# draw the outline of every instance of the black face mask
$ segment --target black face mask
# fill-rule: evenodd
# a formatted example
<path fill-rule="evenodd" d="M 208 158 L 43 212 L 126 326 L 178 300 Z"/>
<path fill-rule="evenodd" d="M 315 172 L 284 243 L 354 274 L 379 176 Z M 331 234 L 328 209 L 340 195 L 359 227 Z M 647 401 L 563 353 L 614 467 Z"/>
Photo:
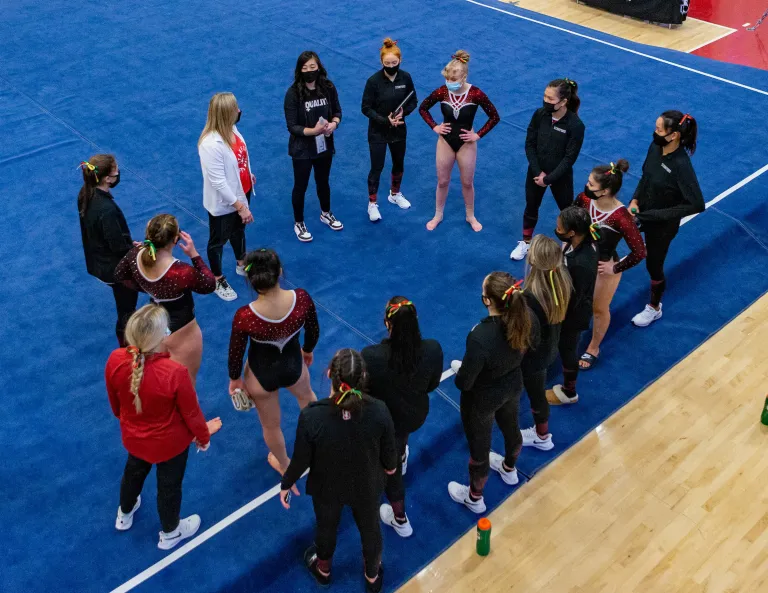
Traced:
<path fill-rule="evenodd" d="M 559 233 L 555 228 L 554 232 L 558 239 L 563 242 L 570 243 L 572 239 L 572 237 L 567 237 L 565 233 Z"/>
<path fill-rule="evenodd" d="M 114 188 L 119 184 L 120 180 L 120 173 L 119 173 L 115 176 L 115 180 L 114 181 L 109 183 L 109 187 L 112 188 Z"/>
<path fill-rule="evenodd" d="M 653 141 L 655 145 L 662 147 L 667 146 L 670 142 L 665 136 L 661 136 L 655 132 L 653 134 Z"/>
<path fill-rule="evenodd" d="M 543 107 L 546 113 L 553 113 L 557 110 L 556 103 L 550 103 L 546 101 L 543 101 Z"/>
<path fill-rule="evenodd" d="M 588 198 L 592 200 L 596 200 L 600 198 L 600 196 L 597 196 L 595 192 L 588 187 L 588 185 L 585 185 L 584 189 L 584 193 Z"/>
<path fill-rule="evenodd" d="M 399 68 L 399 63 L 398 65 L 390 67 L 388 66 L 384 66 L 383 68 L 386 74 L 390 75 L 390 76 L 394 75 L 398 72 Z"/>
<path fill-rule="evenodd" d="M 239 123 L 240 120 L 242 115 L 242 111 L 240 109 L 238 112 L 238 115 L 236 119 L 235 124 Z"/>
<path fill-rule="evenodd" d="M 319 74 L 319 70 L 310 71 L 302 72 L 301 75 L 302 78 L 305 83 L 311 83 L 317 81 Z"/>

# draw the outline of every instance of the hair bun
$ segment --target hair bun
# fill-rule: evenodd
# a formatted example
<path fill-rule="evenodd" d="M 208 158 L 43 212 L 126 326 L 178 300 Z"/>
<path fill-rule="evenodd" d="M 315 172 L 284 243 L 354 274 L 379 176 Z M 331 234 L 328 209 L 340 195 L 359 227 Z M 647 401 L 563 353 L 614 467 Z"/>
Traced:
<path fill-rule="evenodd" d="M 389 48 L 393 47 L 397 45 L 397 41 L 392 39 L 388 37 L 383 40 L 383 47 L 388 48 Z"/>
<path fill-rule="evenodd" d="M 622 173 L 626 173 L 629 170 L 630 166 L 629 162 L 625 159 L 619 159 L 616 163 L 616 165 L 617 169 L 621 171 Z"/>
<path fill-rule="evenodd" d="M 465 64 L 467 64 L 468 63 L 470 59 L 470 55 L 467 51 L 463 50 L 458 50 L 454 53 L 453 57 L 458 60 Z"/>

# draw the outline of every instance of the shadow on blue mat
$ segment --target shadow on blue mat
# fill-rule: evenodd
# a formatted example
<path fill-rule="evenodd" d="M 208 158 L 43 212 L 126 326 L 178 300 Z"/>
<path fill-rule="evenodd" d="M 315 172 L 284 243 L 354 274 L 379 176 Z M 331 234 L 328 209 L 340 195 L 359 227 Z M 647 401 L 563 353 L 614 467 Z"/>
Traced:
<path fill-rule="evenodd" d="M 765 95 L 457 0 L 397 0 L 398 24 L 390 26 L 380 3 L 294 0 L 251 3 L 145 0 L 107 7 L 89 0 L 74 9 L 64 1 L 12 0 L 0 18 L 0 132 L 0 190 L 5 199 L 0 256 L 6 264 L 6 288 L 0 296 L 0 381 L 5 409 L 0 435 L 5 448 L 0 473 L 0 524 L 4 526 L 0 590 L 15 593 L 54 591 L 102 593 L 116 588 L 167 555 L 155 549 L 159 524 L 152 504 L 145 503 L 129 533 L 113 531 L 124 452 L 103 388 L 103 365 L 114 344 L 111 292 L 84 273 L 75 201 L 79 180 L 75 165 L 98 150 L 116 152 L 124 178 L 115 194 L 137 239 L 150 216 L 170 210 L 202 249 L 207 238 L 196 144 L 211 93 L 232 89 L 244 113 L 241 124 L 258 178 L 248 245 L 276 247 L 285 263 L 287 282 L 308 289 L 320 306 L 321 338 L 312 375 L 318 397 L 329 393 L 321 369 L 339 347 L 360 348 L 383 337 L 383 306 L 392 294 L 405 294 L 418 304 L 424 335 L 440 339 L 448 360 L 462 357 L 466 333 L 483 314 L 479 299 L 482 277 L 495 268 L 523 276 L 523 266 L 507 259 L 520 231 L 523 206 L 524 130 L 548 80 L 566 75 L 580 82 L 587 139 L 574 173 L 578 188 L 595 164 L 628 157 L 633 167 L 622 197 L 631 197 L 657 114 L 671 107 L 694 113 L 701 125 L 701 143 L 693 162 L 708 200 L 765 166 L 765 128 L 750 124 Z M 628 322 L 645 304 L 648 281 L 643 265 L 625 274 L 613 304 L 614 317 L 597 369 L 579 377 L 580 404 L 553 412 L 551 424 L 557 448 L 549 453 L 525 450 L 518 461 L 522 474 L 532 476 L 750 304 L 768 288 L 768 179 L 763 175 L 681 229 L 668 260 L 669 288 L 661 321 L 641 331 Z M 414 205 L 408 212 L 382 204 L 383 221 L 374 227 L 366 220 L 367 125 L 358 108 L 365 80 L 377 67 L 379 41 L 387 34 L 397 38 L 421 99 L 443 82 L 439 71 L 459 44 L 471 52 L 470 77 L 496 104 L 503 122 L 480 142 L 476 183 L 478 217 L 486 228 L 476 235 L 465 223 L 457 178 L 451 186 L 445 221 L 433 234 L 423 229 L 434 207 L 434 135 L 414 114 L 410 119 L 403 191 Z M 206 530 L 275 485 L 255 415 L 234 413 L 227 395 L 226 357 L 231 318 L 250 292 L 239 283 L 240 300 L 227 304 L 211 296 L 196 299 L 205 347 L 198 394 L 206 416 L 221 416 L 224 426 L 207 454 L 192 455 L 185 480 L 184 513 L 200 512 Z M 314 591 L 299 561 L 313 534 L 311 501 L 302 495 L 286 513 L 273 498 L 134 589 L 142 592 Z M 430 418 L 412 440 L 406 505 L 416 532 L 408 541 L 385 529 L 386 590 L 395 589 L 471 527 L 477 517 L 448 499 L 447 482 L 466 479 L 467 451 L 455 404 L 459 396 L 449 379 L 433 397 Z M 281 103 L 297 54 L 310 47 L 319 52 L 339 90 L 344 113 L 331 181 L 335 214 L 346 224 L 343 234 L 321 228 L 315 196 L 307 196 L 307 224 L 317 237 L 312 245 L 299 245 L 291 230 L 291 169 Z M 348 516 L 343 523 L 334 564 L 335 591 L 363 591 L 359 538 Z M 768 87 L 767 73 L 613 40 L 619 44 L 762 89 Z M 492 475 L 485 495 L 490 507 L 500 504 L 512 491 Z M 551 233 L 557 209 L 548 196 L 541 210 L 539 232 Z M 285 397 L 283 427 L 291 442 L 297 415 L 296 403 Z M 153 499 L 154 477 L 145 487 L 145 501 Z M 522 424 L 532 423 L 524 398 Z M 612 38 L 566 25 L 604 40 Z"/>

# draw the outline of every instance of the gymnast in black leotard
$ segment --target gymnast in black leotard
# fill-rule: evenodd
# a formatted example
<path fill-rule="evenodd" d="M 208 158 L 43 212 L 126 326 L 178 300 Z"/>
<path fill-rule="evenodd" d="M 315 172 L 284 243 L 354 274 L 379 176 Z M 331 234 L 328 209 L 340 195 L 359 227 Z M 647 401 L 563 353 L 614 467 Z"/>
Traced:
<path fill-rule="evenodd" d="M 422 102 L 419 111 L 424 120 L 440 137 L 437 144 L 436 159 L 438 182 L 436 194 L 436 210 L 434 218 L 427 223 L 427 229 L 433 231 L 443 219 L 443 213 L 454 162 L 458 162 L 466 211 L 466 219 L 476 233 L 483 228 L 474 216 L 474 188 L 473 184 L 477 153 L 476 142 L 491 130 L 500 120 L 499 116 L 494 106 L 482 90 L 467 83 L 469 53 L 459 49 L 442 71 L 447 83 L 433 92 Z M 474 132 L 472 125 L 479 106 L 487 114 L 488 120 L 478 132 Z M 443 119 L 443 124 L 437 124 L 428 111 L 439 101 Z"/>
<path fill-rule="evenodd" d="M 233 320 L 229 351 L 230 395 L 237 389 L 245 390 L 255 404 L 262 426 L 264 439 L 270 451 L 268 461 L 273 468 L 282 474 L 288 466 L 289 461 L 280 424 L 279 388 L 286 388 L 296 397 L 301 409 L 317 399 L 311 388 L 308 369 L 313 360 L 313 350 L 319 340 L 319 328 L 315 306 L 307 292 L 301 289 L 285 290 L 278 284 L 282 269 L 278 255 L 273 250 L 262 249 L 246 254 L 244 265 L 248 279 L 259 296 L 256 300 L 238 310 Z M 243 359 L 249 342 L 248 362 L 242 378 Z M 299 334 L 304 328 L 304 344 L 300 347 Z"/>

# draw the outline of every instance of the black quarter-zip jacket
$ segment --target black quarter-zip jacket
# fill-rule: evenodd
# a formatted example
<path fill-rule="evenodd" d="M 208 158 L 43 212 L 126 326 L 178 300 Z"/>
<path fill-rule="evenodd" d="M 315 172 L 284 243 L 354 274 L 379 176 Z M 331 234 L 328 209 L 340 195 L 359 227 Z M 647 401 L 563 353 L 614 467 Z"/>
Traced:
<path fill-rule="evenodd" d="M 361 111 L 369 119 L 368 136 L 369 143 L 391 143 L 405 140 L 407 132 L 405 124 L 395 127 L 391 126 L 387 116 L 395 111 L 412 90 L 413 93 L 403 107 L 403 120 L 416 109 L 418 102 L 413 82 L 409 73 L 401 70 L 396 73 L 394 81 L 390 81 L 382 69 L 371 76 L 366 83 L 362 99 Z"/>
<path fill-rule="evenodd" d="M 569 111 L 559 120 L 553 123 L 551 114 L 540 107 L 534 113 L 527 130 L 525 145 L 525 151 L 530 168 L 534 176 L 538 176 L 542 171 L 546 173 L 544 184 L 549 185 L 555 183 L 566 175 L 572 175 L 572 168 L 578 157 L 584 140 L 585 126 L 576 113 Z"/>
<path fill-rule="evenodd" d="M 652 143 L 642 168 L 643 174 L 633 197 L 638 203 L 638 213 L 635 217 L 644 224 L 651 224 L 678 221 L 684 217 L 704 211 L 705 201 L 689 156 L 682 147 L 666 155 L 662 155 L 662 148 Z"/>

